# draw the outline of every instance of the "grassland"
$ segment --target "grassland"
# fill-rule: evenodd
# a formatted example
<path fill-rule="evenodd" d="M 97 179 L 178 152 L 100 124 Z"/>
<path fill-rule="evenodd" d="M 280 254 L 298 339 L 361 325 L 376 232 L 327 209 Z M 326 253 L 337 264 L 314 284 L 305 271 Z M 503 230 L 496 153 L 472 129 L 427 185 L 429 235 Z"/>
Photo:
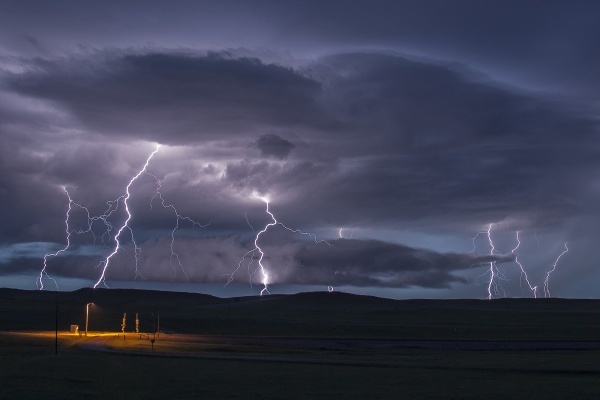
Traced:
<path fill-rule="evenodd" d="M 163 399 L 168 398 L 236 399 L 382 399 L 563 398 L 596 399 L 600 394 L 600 350 L 584 343 L 600 341 L 600 301 L 590 300 L 530 299 L 487 301 L 462 300 L 450 301 L 397 301 L 336 293 L 308 293 L 299 295 L 222 299 L 201 295 L 138 291 L 87 290 L 58 294 L 58 355 L 54 354 L 57 293 L 0 290 L 0 398 L 38 399 L 45 398 L 92 398 Z M 461 341 L 546 343 L 552 341 L 583 345 L 553 350 L 540 348 L 466 350 L 450 346 Z M 423 341 L 444 341 L 442 348 L 370 345 L 400 340 Z M 87 302 L 95 302 L 90 308 L 90 337 L 66 334 L 69 324 L 84 325 Z M 132 334 L 136 311 L 140 317 L 140 329 L 148 334 L 160 322 L 161 333 L 152 346 L 149 336 Z M 124 311 L 128 315 L 127 339 L 116 337 Z M 80 345 L 96 340 L 101 342 L 97 350 L 87 350 Z M 114 331 L 111 337 L 92 338 L 98 331 Z M 220 339 L 203 341 L 206 334 Z M 114 352 L 97 351 L 103 347 Z M 33 331 L 50 331 L 34 335 Z"/>

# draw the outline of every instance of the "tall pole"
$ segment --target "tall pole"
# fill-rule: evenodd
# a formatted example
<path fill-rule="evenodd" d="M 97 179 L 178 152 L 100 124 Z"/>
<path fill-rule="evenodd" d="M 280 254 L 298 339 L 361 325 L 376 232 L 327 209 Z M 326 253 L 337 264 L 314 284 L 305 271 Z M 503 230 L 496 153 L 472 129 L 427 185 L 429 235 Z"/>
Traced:
<path fill-rule="evenodd" d="M 88 333 L 88 329 L 89 313 L 89 305 L 92 303 L 87 303 L 86 306 L 86 314 L 85 331 L 85 335 L 86 337 Z"/>
<path fill-rule="evenodd" d="M 58 341 L 58 297 L 57 295 L 56 303 L 55 322 L 55 355 L 57 355 Z"/>
<path fill-rule="evenodd" d="M 158 309 L 157 314 L 157 327 L 158 335 L 160 338 L 160 312 Z"/>

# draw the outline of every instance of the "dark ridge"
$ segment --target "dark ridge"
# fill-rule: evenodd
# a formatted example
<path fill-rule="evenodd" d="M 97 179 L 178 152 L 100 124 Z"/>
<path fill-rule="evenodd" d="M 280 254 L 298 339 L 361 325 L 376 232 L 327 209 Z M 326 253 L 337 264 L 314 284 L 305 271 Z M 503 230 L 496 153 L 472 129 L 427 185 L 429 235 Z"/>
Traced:
<path fill-rule="evenodd" d="M 223 299 L 213 296 L 199 293 L 181 292 L 135 289 L 129 289 L 83 288 L 72 292 L 65 292 L 65 299 L 86 301 L 87 302 L 104 302 L 108 303 L 131 302 L 142 302 L 153 305 L 170 304 L 175 303 L 188 304 L 208 304 L 221 303 Z"/>
<path fill-rule="evenodd" d="M 33 331 L 54 330 L 57 304 L 60 331 L 68 331 L 71 325 L 77 325 L 84 331 L 86 310 L 89 310 L 89 331 L 120 332 L 124 313 L 126 316 L 126 332 L 134 332 L 136 312 L 139 318 L 141 332 L 151 332 L 159 327 L 162 332 L 222 335 L 239 335 L 387 338 L 442 340 L 475 339 L 480 340 L 587 340 L 600 338 L 600 300 L 542 298 L 483 300 L 466 299 L 438 300 L 419 299 L 411 300 L 396 300 L 338 292 L 309 292 L 287 295 L 274 295 L 221 298 L 199 293 L 192 293 L 128 289 L 86 289 L 69 292 L 61 292 L 9 289 L 0 289 L 0 330 Z"/>

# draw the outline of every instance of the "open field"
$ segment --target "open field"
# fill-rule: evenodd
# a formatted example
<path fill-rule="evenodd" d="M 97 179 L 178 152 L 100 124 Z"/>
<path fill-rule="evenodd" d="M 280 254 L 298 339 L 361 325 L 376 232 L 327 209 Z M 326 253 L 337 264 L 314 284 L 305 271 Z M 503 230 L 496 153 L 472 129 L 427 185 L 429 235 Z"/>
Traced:
<path fill-rule="evenodd" d="M 486 301 L 397 301 L 337 293 L 308 293 L 296 295 L 224 299 L 191 294 L 121 290 L 86 290 L 58 294 L 58 355 L 54 354 L 57 293 L 16 291 L 0 289 L 0 398 L 199 398 L 280 399 L 453 398 L 563 398 L 596 399 L 600 394 L 600 300 L 531 299 Z M 85 325 L 85 303 L 94 302 L 90 309 L 88 338 L 67 334 L 69 324 Z M 135 312 L 139 312 L 142 335 L 133 333 Z M 127 315 L 126 338 L 119 330 L 124 311 Z M 160 323 L 161 332 L 152 346 L 152 329 Z M 98 337 L 101 330 L 112 333 Z"/>

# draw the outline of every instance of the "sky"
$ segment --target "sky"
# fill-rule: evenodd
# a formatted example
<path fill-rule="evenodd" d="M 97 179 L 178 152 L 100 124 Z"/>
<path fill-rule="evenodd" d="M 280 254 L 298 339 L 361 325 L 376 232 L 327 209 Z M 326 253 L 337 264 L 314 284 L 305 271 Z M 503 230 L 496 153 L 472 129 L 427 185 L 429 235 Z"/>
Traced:
<path fill-rule="evenodd" d="M 71 291 L 82 287 L 143 288 L 204 292 L 222 297 L 329 290 L 394 298 L 468 298 L 529 297 L 600 298 L 598 256 L 600 209 L 600 3 L 593 1 L 475 1 L 417 0 L 401 1 L 102 1 L 1 1 L 0 12 L 0 287 Z"/>

